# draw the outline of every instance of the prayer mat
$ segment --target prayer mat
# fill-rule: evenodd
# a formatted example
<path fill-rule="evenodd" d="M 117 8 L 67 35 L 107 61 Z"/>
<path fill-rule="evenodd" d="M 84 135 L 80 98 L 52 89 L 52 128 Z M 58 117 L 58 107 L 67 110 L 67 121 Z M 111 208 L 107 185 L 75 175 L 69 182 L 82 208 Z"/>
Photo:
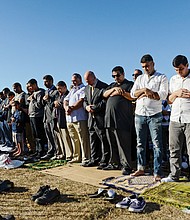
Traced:
<path fill-rule="evenodd" d="M 158 186 L 154 188 L 148 189 L 141 194 L 144 198 L 146 198 L 151 201 L 156 202 L 161 204 L 165 204 L 170 205 L 181 208 L 186 208 L 190 207 L 190 182 L 187 182 L 183 181 L 181 182 L 177 182 L 163 183 Z"/>
<path fill-rule="evenodd" d="M 139 194 L 143 192 L 148 188 L 151 188 L 156 186 L 160 184 L 160 182 L 156 182 L 154 181 L 154 177 L 150 175 L 145 175 L 143 176 L 134 177 L 128 176 L 110 177 L 103 180 L 102 179 L 102 184 L 113 188 L 120 189 L 127 192 Z"/>
<path fill-rule="evenodd" d="M 65 165 L 66 164 L 66 160 L 51 160 L 47 161 L 41 161 L 33 163 L 28 163 L 23 165 L 31 169 L 36 170 L 41 170 L 48 169 L 56 167 Z"/>

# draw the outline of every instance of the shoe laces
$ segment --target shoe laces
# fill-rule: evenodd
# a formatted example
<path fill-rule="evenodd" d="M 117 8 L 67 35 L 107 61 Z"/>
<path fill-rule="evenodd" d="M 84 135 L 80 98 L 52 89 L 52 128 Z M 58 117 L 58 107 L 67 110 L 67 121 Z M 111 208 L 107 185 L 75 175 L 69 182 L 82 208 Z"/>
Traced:
<path fill-rule="evenodd" d="M 41 186 L 38 191 L 39 192 L 44 191 L 45 189 L 45 191 L 50 188 L 47 184 L 46 186 Z"/>

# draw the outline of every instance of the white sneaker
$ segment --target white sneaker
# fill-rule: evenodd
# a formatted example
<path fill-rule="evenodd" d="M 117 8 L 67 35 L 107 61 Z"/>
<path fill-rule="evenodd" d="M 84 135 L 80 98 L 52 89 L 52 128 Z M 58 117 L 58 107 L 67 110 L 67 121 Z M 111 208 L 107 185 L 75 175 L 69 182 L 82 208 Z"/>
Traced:
<path fill-rule="evenodd" d="M 118 208 L 129 208 L 129 207 L 133 201 L 137 199 L 138 198 L 136 194 L 134 194 L 128 197 L 124 198 L 123 199 L 123 200 L 117 203 L 116 206 Z"/>
<path fill-rule="evenodd" d="M 161 182 L 175 182 L 174 178 L 173 180 L 169 175 L 168 177 L 164 178 L 161 179 Z"/>

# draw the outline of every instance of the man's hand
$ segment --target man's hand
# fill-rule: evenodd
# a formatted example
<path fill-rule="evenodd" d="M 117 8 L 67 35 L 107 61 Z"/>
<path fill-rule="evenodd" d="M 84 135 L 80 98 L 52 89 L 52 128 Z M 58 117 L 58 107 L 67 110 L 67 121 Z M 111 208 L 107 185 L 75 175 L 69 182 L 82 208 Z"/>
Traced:
<path fill-rule="evenodd" d="M 175 90 L 175 94 L 177 97 L 184 98 L 190 98 L 190 91 L 186 89 L 182 89 L 184 88 L 180 89 L 176 91 Z"/>
<path fill-rule="evenodd" d="M 55 100 L 57 101 L 54 101 L 54 105 L 55 107 L 56 108 L 60 107 L 60 105 L 59 101 Z"/>
<path fill-rule="evenodd" d="M 125 91 L 120 87 L 115 87 L 114 86 L 113 91 L 110 95 L 110 96 L 123 95 Z"/>
<path fill-rule="evenodd" d="M 44 94 L 43 100 L 45 100 L 45 101 L 49 99 L 49 95 L 47 93 L 45 96 Z"/>
<path fill-rule="evenodd" d="M 157 100 L 161 99 L 160 98 L 157 92 L 153 92 L 153 91 L 147 88 L 144 88 L 144 90 L 142 94 L 137 98 L 139 99 L 145 97 L 147 97 L 151 99 Z"/>
<path fill-rule="evenodd" d="M 86 110 L 90 113 L 94 113 L 94 108 L 93 110 L 94 105 L 88 105 L 87 107 L 86 105 Z"/>

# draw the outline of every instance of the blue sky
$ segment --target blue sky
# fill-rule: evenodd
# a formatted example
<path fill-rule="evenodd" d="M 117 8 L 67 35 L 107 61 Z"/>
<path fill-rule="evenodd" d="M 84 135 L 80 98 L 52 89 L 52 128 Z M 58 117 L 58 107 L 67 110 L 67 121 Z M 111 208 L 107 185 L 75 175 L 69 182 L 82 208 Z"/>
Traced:
<path fill-rule="evenodd" d="M 114 66 L 119 65 L 124 67 L 126 74 L 126 78 L 132 80 L 132 73 L 135 68 L 141 68 L 139 60 L 144 54 L 149 53 L 153 56 L 157 70 L 166 74 L 169 78 L 175 73 L 171 64 L 173 58 L 179 54 L 185 54 L 189 59 L 190 45 L 189 41 L 190 33 L 190 0 L 145 0 L 147 1 L 139 0 L 0 0 L 0 74 L 1 78 L 0 83 L 0 91 L 5 87 L 11 87 L 14 82 L 21 82 L 25 91 L 25 85 L 28 80 L 35 77 L 42 88 L 44 83 L 42 79 L 45 74 L 51 74 L 54 78 L 55 84 L 60 80 L 64 80 L 69 87 L 72 73 L 77 72 L 83 76 L 86 70 L 93 70 L 99 79 L 108 83 L 112 83 L 111 71 Z"/>

